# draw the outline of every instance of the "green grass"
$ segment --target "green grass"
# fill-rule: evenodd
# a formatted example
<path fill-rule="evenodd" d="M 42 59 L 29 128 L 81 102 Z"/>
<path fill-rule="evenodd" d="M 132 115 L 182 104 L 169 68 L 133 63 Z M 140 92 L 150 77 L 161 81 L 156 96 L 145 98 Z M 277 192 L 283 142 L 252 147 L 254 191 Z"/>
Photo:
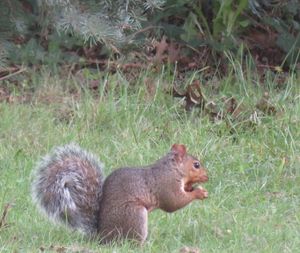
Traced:
<path fill-rule="evenodd" d="M 158 81 L 156 93 L 149 98 L 143 86 L 135 92 L 125 87 L 113 89 L 108 95 L 95 98 L 90 94 L 82 91 L 80 100 L 73 98 L 58 87 L 65 81 L 52 78 L 44 77 L 48 88 L 41 85 L 40 91 L 36 91 L 31 104 L 11 103 L 13 104 L 0 103 L 0 208 L 10 202 L 12 206 L 7 215 L 7 227 L 0 228 L 0 252 L 38 252 L 41 248 L 48 252 L 58 252 L 60 247 L 67 252 L 79 252 L 87 249 L 98 252 L 178 252 L 184 246 L 198 247 L 202 252 L 296 252 L 300 247 L 300 113 L 299 79 L 291 77 L 286 88 L 276 91 L 271 84 L 264 86 L 269 88 L 257 87 L 244 79 L 233 82 L 224 80 L 218 94 L 233 95 L 251 107 L 265 90 L 269 92 L 279 113 L 275 116 L 263 116 L 260 125 L 238 128 L 233 136 L 225 123 L 214 124 L 206 117 L 200 117 L 197 112 L 187 113 L 182 109 L 181 102 L 162 92 Z M 210 181 L 205 185 L 210 195 L 207 200 L 194 202 L 185 208 L 172 214 L 157 210 L 149 214 L 149 236 L 143 248 L 136 247 L 126 242 L 122 245 L 102 246 L 79 234 L 53 224 L 40 214 L 32 203 L 30 193 L 30 183 L 35 163 L 53 147 L 70 142 L 76 142 L 97 155 L 105 165 L 105 174 L 120 166 L 141 165 L 149 164 L 166 153 L 173 143 L 185 143 L 189 152 L 201 158 L 209 169 Z M 116 78 L 109 81 L 118 83 Z"/>

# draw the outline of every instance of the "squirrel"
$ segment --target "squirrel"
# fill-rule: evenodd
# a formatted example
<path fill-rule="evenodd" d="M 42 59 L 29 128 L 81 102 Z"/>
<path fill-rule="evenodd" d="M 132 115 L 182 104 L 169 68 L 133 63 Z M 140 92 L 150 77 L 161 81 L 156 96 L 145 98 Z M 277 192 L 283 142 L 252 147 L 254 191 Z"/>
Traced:
<path fill-rule="evenodd" d="M 148 212 L 158 208 L 167 212 L 173 212 L 185 206 L 194 200 L 198 199 L 202 200 L 208 197 L 208 192 L 203 188 L 194 184 L 208 181 L 207 171 L 197 158 L 187 153 L 185 145 L 175 143 L 167 154 L 152 164 L 144 167 L 132 168 L 128 167 L 115 169 L 105 180 L 102 171 L 103 164 L 93 155 L 82 149 L 74 143 L 54 148 L 51 153 L 43 158 L 37 166 L 32 185 L 32 196 L 34 201 L 39 207 L 51 220 L 63 223 L 74 229 L 78 229 L 89 235 L 98 237 L 102 243 L 108 243 L 115 240 L 128 239 L 143 244 L 147 236 Z"/>

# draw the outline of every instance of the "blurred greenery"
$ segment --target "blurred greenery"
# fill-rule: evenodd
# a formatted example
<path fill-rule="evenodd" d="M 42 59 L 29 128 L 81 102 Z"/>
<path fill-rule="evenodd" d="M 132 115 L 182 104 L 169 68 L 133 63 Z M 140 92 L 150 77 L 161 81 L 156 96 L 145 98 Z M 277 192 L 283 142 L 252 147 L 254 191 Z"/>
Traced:
<path fill-rule="evenodd" d="M 282 1 L 270 0 L 231 0 L 227 1 L 217 0 L 200 1 L 196 0 L 155 0 L 142 1 L 136 0 L 126 1 L 125 5 L 123 1 L 72 1 L 64 0 L 58 1 L 20 0 L 0 1 L 0 67 L 22 63 L 28 65 L 43 64 L 52 65 L 67 63 L 78 60 L 80 48 L 91 47 L 97 47 L 101 56 L 106 55 L 107 59 L 116 52 L 124 54 L 129 52 L 124 49 L 130 47 L 129 51 L 138 50 L 154 38 L 159 41 L 165 34 L 169 39 L 191 48 L 198 49 L 204 46 L 209 47 L 214 55 L 228 51 L 237 52 L 241 44 L 245 44 L 244 48 L 257 53 L 257 49 L 261 50 L 268 45 L 265 37 L 263 41 L 257 38 L 259 33 L 260 37 L 268 35 L 274 39 L 275 45 L 268 46 L 274 48 L 280 63 L 290 66 L 295 63 L 299 62 L 300 38 L 300 2 L 296 0 L 286 0 Z"/>

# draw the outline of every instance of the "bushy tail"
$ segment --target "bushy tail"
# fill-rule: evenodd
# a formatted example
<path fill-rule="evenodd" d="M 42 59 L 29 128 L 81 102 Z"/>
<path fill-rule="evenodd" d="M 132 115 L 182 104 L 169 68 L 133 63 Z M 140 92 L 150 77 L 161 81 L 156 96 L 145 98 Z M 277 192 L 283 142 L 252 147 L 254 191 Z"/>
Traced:
<path fill-rule="evenodd" d="M 78 229 L 88 234 L 94 234 L 97 230 L 98 214 L 103 183 L 102 164 L 92 155 L 74 144 L 70 144 L 65 146 L 55 148 L 50 155 L 44 157 L 38 165 L 36 170 L 32 187 L 32 195 L 33 199 L 44 213 L 53 220 L 69 225 L 70 227 Z"/>

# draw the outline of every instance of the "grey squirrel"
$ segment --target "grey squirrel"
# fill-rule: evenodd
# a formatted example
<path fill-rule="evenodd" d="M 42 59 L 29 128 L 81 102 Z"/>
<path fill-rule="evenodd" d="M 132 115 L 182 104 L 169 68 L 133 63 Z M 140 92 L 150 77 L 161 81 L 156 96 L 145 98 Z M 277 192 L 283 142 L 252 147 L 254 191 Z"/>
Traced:
<path fill-rule="evenodd" d="M 70 144 L 61 147 L 57 147 L 48 155 L 41 160 L 36 169 L 32 186 L 32 195 L 33 199 L 44 213 L 53 220 L 66 224 L 71 228 L 78 229 L 87 234 L 99 237 L 100 241 L 106 243 L 120 239 L 131 239 L 143 243 L 147 236 L 147 229 L 148 212 L 158 208 L 168 212 L 173 212 L 185 206 L 196 199 L 203 199 L 208 197 L 208 193 L 204 188 L 192 186 L 196 183 L 206 182 L 208 178 L 207 171 L 199 160 L 193 156 L 188 154 L 184 145 L 174 144 L 167 154 L 152 164 L 144 167 L 131 168 L 127 167 L 116 169 L 105 179 L 102 173 L 102 165 L 96 157 L 74 144 Z"/>

